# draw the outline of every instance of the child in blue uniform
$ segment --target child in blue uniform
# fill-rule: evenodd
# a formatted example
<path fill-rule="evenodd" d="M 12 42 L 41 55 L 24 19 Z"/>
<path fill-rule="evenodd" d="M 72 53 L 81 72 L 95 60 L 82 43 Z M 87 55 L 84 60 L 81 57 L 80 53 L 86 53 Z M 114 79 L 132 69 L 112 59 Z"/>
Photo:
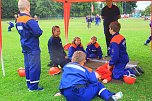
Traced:
<path fill-rule="evenodd" d="M 123 79 L 123 76 L 128 74 L 128 71 L 133 74 L 135 74 L 135 72 L 129 68 L 125 69 L 126 64 L 130 61 L 129 60 L 128 54 L 126 48 L 126 41 L 124 37 L 120 34 L 119 33 L 120 27 L 121 29 L 120 23 L 116 21 L 117 22 L 112 22 L 109 26 L 109 31 L 112 36 L 112 38 L 110 44 L 110 52 L 111 60 L 109 61 L 109 65 L 108 67 L 109 69 L 113 67 L 112 66 L 114 67 L 112 73 L 112 77 L 113 79 L 117 79 L 118 80 Z"/>
<path fill-rule="evenodd" d="M 42 34 L 43 31 L 40 28 L 37 22 L 30 17 L 30 2 L 27 0 L 19 0 L 18 4 L 19 12 L 20 10 L 20 15 L 17 19 L 16 26 L 17 29 L 19 34 L 20 34 L 20 40 L 22 48 L 22 52 L 24 55 L 24 63 L 25 67 L 26 77 L 27 86 L 30 91 L 36 90 L 38 91 L 43 90 L 43 88 L 38 86 L 40 79 L 41 67 L 40 52 L 39 42 L 39 38 Z"/>
<path fill-rule="evenodd" d="M 116 101 L 122 97 L 122 92 L 115 94 L 106 89 L 102 83 L 100 82 L 98 82 L 98 78 L 100 78 L 100 76 L 96 73 L 90 69 L 89 69 L 83 66 L 86 61 L 86 54 L 84 52 L 80 51 L 76 51 L 73 55 L 72 58 L 72 62 L 64 66 L 61 80 L 59 90 L 60 88 L 61 94 L 65 97 L 67 101 L 90 101 L 96 96 L 98 96 L 106 101 Z"/>
<path fill-rule="evenodd" d="M 70 61 L 66 55 L 66 54 L 62 45 L 62 42 L 60 36 L 60 27 L 58 26 L 53 26 L 52 29 L 52 35 L 49 40 L 48 43 L 48 49 L 50 56 L 50 61 L 51 59 L 54 67 L 58 67 L 59 64 L 61 67 L 62 67 L 69 62 L 70 62 Z M 50 65 L 51 67 L 51 64 Z"/>
<path fill-rule="evenodd" d="M 99 24 L 101 21 L 99 14 L 97 14 L 95 18 L 95 25 L 99 26 Z"/>
<path fill-rule="evenodd" d="M 10 29 L 14 27 L 14 23 L 12 22 L 8 22 L 9 26 L 8 27 L 8 32 L 9 32 L 12 30 Z"/>
<path fill-rule="evenodd" d="M 152 39 L 151 36 L 151 34 L 149 37 L 144 44 L 144 45 L 148 45 Z M 149 24 L 150 26 L 151 29 L 151 23 Z"/>
<path fill-rule="evenodd" d="M 97 37 L 93 36 L 91 39 L 91 42 L 88 43 L 86 50 L 87 58 L 96 58 L 101 59 L 103 54 L 102 53 L 101 47 L 100 46 L 97 42 Z"/>
<path fill-rule="evenodd" d="M 80 51 L 86 52 L 85 51 L 81 43 L 81 39 L 79 37 L 75 37 L 73 40 L 71 45 L 68 51 L 68 57 L 71 61 L 72 58 L 72 54 L 73 56 L 74 52 L 79 50 Z"/>

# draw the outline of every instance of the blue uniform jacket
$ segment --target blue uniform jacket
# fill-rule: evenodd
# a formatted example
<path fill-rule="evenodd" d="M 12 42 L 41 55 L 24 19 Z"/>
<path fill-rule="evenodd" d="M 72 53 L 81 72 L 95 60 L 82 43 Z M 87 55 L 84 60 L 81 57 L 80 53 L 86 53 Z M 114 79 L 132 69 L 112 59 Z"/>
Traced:
<path fill-rule="evenodd" d="M 102 51 L 100 46 L 97 42 L 93 44 L 90 42 L 87 46 L 86 51 L 87 57 L 88 59 L 90 55 L 93 54 L 97 56 L 97 58 L 101 59 L 102 57 Z"/>
<path fill-rule="evenodd" d="M 111 60 L 109 62 L 110 67 L 111 66 L 117 64 L 118 63 L 127 64 L 129 62 L 129 58 L 126 50 L 126 41 L 124 37 L 118 33 L 117 33 L 113 35 L 110 43 L 110 52 Z"/>
<path fill-rule="evenodd" d="M 100 22 L 101 20 L 99 16 L 96 16 L 95 18 L 95 22 Z"/>
<path fill-rule="evenodd" d="M 62 42 L 60 37 L 57 37 L 51 36 L 48 42 L 48 50 L 50 54 L 50 58 L 51 60 L 55 60 L 60 58 L 64 59 L 62 58 L 65 58 L 66 54 L 62 45 Z"/>
<path fill-rule="evenodd" d="M 20 40 L 22 48 L 22 52 L 24 53 L 28 53 L 34 51 L 32 52 L 36 51 L 40 51 L 39 44 L 39 38 L 42 34 L 42 31 L 39 26 L 37 22 L 28 15 L 24 13 L 21 13 L 19 17 L 17 19 L 16 27 L 18 31 L 18 32 L 20 35 Z"/>
<path fill-rule="evenodd" d="M 81 51 L 85 52 L 83 46 L 81 45 L 76 46 L 75 44 L 72 44 L 69 49 L 68 52 L 68 57 L 71 61 L 73 55 L 75 51 Z"/>
<path fill-rule="evenodd" d="M 58 88 L 63 89 L 71 87 L 75 87 L 73 86 L 81 84 L 87 85 L 88 84 L 97 83 L 98 81 L 97 79 L 94 71 L 90 71 L 86 68 L 82 66 L 81 67 L 78 63 L 74 62 L 72 63 L 68 63 L 68 64 L 64 66 L 61 80 L 60 85 L 60 87 Z"/>

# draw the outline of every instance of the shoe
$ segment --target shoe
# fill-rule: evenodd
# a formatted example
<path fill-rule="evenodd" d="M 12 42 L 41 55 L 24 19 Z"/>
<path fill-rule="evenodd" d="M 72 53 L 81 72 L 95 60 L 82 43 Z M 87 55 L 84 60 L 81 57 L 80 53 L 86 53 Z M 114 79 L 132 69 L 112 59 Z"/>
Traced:
<path fill-rule="evenodd" d="M 136 76 L 140 76 L 142 74 L 136 69 L 138 68 L 134 67 L 132 69 L 135 73 Z"/>
<path fill-rule="evenodd" d="M 110 55 L 106 55 L 105 57 L 110 57 Z"/>
<path fill-rule="evenodd" d="M 112 97 L 114 101 L 118 101 L 119 98 L 120 100 L 123 96 L 122 92 L 119 92 L 114 95 L 112 95 Z"/>
<path fill-rule="evenodd" d="M 142 67 L 137 67 L 137 69 L 140 73 L 144 73 L 144 69 L 143 71 Z"/>
<path fill-rule="evenodd" d="M 52 61 L 46 66 L 52 67 L 53 65 Z"/>
<path fill-rule="evenodd" d="M 43 87 L 39 87 L 36 89 L 32 90 L 28 89 L 30 91 L 28 92 L 39 91 L 43 91 L 45 89 Z"/>
<path fill-rule="evenodd" d="M 146 46 L 149 44 L 145 43 L 143 44 Z"/>

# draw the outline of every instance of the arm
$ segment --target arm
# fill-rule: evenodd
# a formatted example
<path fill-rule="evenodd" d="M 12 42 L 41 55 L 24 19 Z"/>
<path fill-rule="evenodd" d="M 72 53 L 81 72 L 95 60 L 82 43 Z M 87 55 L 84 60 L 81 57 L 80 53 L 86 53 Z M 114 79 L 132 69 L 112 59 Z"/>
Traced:
<path fill-rule="evenodd" d="M 110 51 L 111 59 L 109 62 L 109 66 L 112 66 L 113 65 L 118 61 L 119 57 L 119 48 L 117 43 L 113 42 L 114 43 L 111 43 Z"/>
<path fill-rule="evenodd" d="M 100 46 L 97 48 L 97 51 L 99 59 L 101 59 L 103 54 Z"/>
<path fill-rule="evenodd" d="M 71 46 L 68 51 L 68 57 L 71 61 L 73 55 L 75 51 L 75 48 Z"/>
<path fill-rule="evenodd" d="M 117 16 L 119 20 L 121 17 L 119 8 L 117 6 Z"/>
<path fill-rule="evenodd" d="M 90 50 L 89 52 L 89 47 L 87 45 L 86 52 L 87 58 L 89 58 Z"/>
<path fill-rule="evenodd" d="M 105 17 L 104 12 L 104 7 L 101 12 L 101 17 L 104 21 Z"/>
<path fill-rule="evenodd" d="M 96 75 L 94 71 L 91 72 L 87 71 L 86 70 L 86 75 L 89 82 L 90 83 L 94 83 L 98 82 L 97 76 Z"/>
<path fill-rule="evenodd" d="M 35 20 L 32 19 L 28 21 L 27 24 L 31 30 L 31 31 L 33 35 L 33 36 L 38 37 L 40 37 L 41 36 L 43 31 L 41 30 L 38 24 Z"/>

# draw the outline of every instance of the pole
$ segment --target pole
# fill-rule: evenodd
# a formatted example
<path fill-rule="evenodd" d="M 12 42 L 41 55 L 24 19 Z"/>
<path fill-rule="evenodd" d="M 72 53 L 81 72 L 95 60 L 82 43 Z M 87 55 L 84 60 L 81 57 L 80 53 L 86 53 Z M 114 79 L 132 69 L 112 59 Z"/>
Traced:
<path fill-rule="evenodd" d="M 152 0 L 151 3 L 150 8 L 150 12 L 151 18 L 150 16 L 151 23 L 150 21 L 151 25 L 151 38 L 152 36 Z M 152 40 L 151 42 L 151 52 L 152 50 Z"/>
<path fill-rule="evenodd" d="M 3 59 L 2 52 L 2 27 L 1 23 L 2 19 L 1 14 L 2 16 L 2 9 L 1 11 L 2 7 L 2 1 L 0 0 L 0 55 L 2 67 L 3 76 L 5 76 L 5 72 Z"/>

